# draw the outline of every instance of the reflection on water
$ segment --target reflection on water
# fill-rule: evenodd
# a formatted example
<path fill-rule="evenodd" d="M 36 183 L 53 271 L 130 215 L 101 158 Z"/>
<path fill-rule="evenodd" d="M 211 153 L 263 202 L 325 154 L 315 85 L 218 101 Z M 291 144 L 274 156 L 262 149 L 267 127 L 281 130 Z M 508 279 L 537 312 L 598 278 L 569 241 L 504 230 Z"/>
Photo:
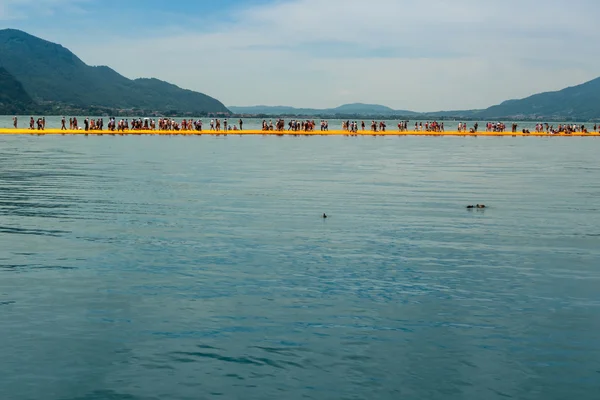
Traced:
<path fill-rule="evenodd" d="M 337 138 L 33 137 L 0 137 L 0 398 L 20 400 L 41 398 L 54 400 L 246 398 L 382 399 L 415 398 L 442 399 L 595 399 L 598 392 L 599 329 L 600 187 L 594 174 L 600 167 L 598 141 L 586 139 L 418 138 Z M 466 204 L 488 204 L 486 211 L 466 211 Z"/>

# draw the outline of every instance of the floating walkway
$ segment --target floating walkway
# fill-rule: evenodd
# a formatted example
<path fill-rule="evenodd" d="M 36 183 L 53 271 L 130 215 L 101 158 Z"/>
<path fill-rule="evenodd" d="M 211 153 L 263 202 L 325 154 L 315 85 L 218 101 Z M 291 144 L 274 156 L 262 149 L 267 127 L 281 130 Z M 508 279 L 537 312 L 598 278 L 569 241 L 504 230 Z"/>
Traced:
<path fill-rule="evenodd" d="M 395 131 L 378 132 L 366 131 L 360 131 L 353 133 L 341 130 L 304 132 L 286 131 L 279 132 L 275 131 L 249 130 L 233 130 L 216 132 L 214 131 L 154 131 L 148 130 L 117 132 L 119 131 L 105 131 L 93 130 L 94 131 L 49 129 L 43 130 L 19 129 L 12 129 L 0 128 L 0 135 L 66 135 L 99 136 L 107 135 L 114 136 L 134 136 L 149 135 L 172 136 L 233 136 L 237 135 L 242 136 L 250 135 L 259 136 L 259 135 L 266 136 L 427 136 L 434 137 L 447 136 L 470 137 L 579 137 L 600 137 L 600 133 L 596 132 L 590 133 L 555 134 L 539 133 L 530 133 L 526 134 L 519 132 L 515 133 L 509 132 L 480 132 L 474 133 L 453 131 L 439 132 L 407 131 L 403 132 Z"/>

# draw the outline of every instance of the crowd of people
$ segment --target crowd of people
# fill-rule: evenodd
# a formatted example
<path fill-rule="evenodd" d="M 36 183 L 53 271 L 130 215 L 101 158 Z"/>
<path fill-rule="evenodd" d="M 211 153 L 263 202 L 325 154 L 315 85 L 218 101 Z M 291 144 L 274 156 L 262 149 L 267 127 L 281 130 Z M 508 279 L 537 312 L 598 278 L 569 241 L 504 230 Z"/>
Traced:
<path fill-rule="evenodd" d="M 570 124 L 560 124 L 556 127 L 547 123 L 536 124 L 535 132 L 540 133 L 557 134 L 588 133 L 588 129 L 584 125 Z M 600 126 L 596 124 L 593 127 L 593 132 L 597 132 Z"/>
<path fill-rule="evenodd" d="M 424 131 L 429 132 L 444 132 L 445 128 L 444 126 L 444 122 L 439 123 L 436 121 L 431 122 L 427 121 L 424 125 L 422 122 L 418 123 L 416 121 L 414 130 L 418 132 Z M 465 126 L 467 125 L 459 122 L 458 129 L 460 132 L 463 128 L 463 124 Z"/>
<path fill-rule="evenodd" d="M 296 132 L 311 132 L 315 130 L 316 124 L 314 120 L 298 121 L 300 120 L 290 120 L 287 124 L 287 131 Z M 265 120 L 262 121 L 262 131 L 276 131 L 281 132 L 285 131 L 286 123 L 284 119 L 276 119 L 274 123 L 272 119 L 268 122 Z M 322 132 L 328 130 L 328 123 L 325 121 L 321 121 L 321 125 L 320 126 Z"/>
<path fill-rule="evenodd" d="M 132 119 L 131 124 L 128 119 L 122 119 L 117 123 L 113 117 L 109 125 L 109 130 L 114 131 L 116 125 L 116 130 L 122 132 L 131 130 L 136 131 L 154 131 L 158 129 L 160 131 L 188 131 L 202 132 L 204 125 L 202 119 L 184 119 L 179 122 L 172 118 L 159 118 L 158 120 L 147 118 Z M 231 126 L 227 119 L 210 119 L 209 130 L 215 132 L 228 131 L 232 130 L 237 131 L 243 129 L 243 119 L 238 120 L 239 126 L 235 125 Z"/>
<path fill-rule="evenodd" d="M 494 123 L 489 121 L 486 125 L 486 132 L 505 132 L 506 130 L 506 124 L 499 122 Z M 512 128 L 513 128 L 512 132 L 516 132 L 517 127 L 518 125 L 513 123 Z"/>
<path fill-rule="evenodd" d="M 107 127 L 108 131 L 153 131 L 157 129 L 163 131 L 203 131 L 203 120 L 183 119 L 180 123 L 171 118 L 158 118 L 158 125 L 155 119 L 146 118 L 120 119 L 118 122 L 115 117 L 111 117 L 108 122 Z M 76 117 L 69 118 L 67 128 L 67 121 L 66 117 L 62 117 L 61 122 L 61 130 L 84 130 L 82 131 L 104 130 L 104 118 L 93 119 L 85 118 L 82 126 Z M 221 126 L 226 131 L 243 129 L 243 120 L 239 118 L 238 125 L 231 126 L 225 118 L 222 122 L 220 119 L 211 119 L 210 124 L 210 131 L 221 131 Z M 32 116 L 29 121 L 29 129 L 34 130 L 46 130 L 46 120 L 44 116 L 35 120 Z M 13 127 L 18 130 L 18 116 L 13 117 Z"/>
<path fill-rule="evenodd" d="M 149 118 L 118 119 L 111 117 L 108 122 L 107 127 L 108 131 L 116 131 L 120 132 L 131 131 L 203 131 L 203 119 L 185 119 L 178 121 L 172 118 L 161 118 L 157 120 Z M 285 131 L 287 126 L 287 131 L 296 132 L 313 132 L 318 124 L 313 120 L 300 120 L 292 119 L 287 122 L 280 118 L 275 120 L 262 120 L 262 131 Z M 81 127 L 77 117 L 70 118 L 62 117 L 61 122 L 61 130 L 69 130 L 100 131 L 104 130 L 104 118 L 95 119 L 85 118 Z M 546 123 L 537 123 L 534 129 L 536 133 L 558 134 L 589 133 L 585 125 L 571 124 L 560 124 L 556 126 Z M 240 119 L 232 126 L 227 119 L 211 119 L 209 125 L 209 131 L 216 132 L 241 131 L 244 125 L 244 121 Z M 414 132 L 445 132 L 444 122 L 415 122 Z M 342 122 L 342 130 L 351 133 L 356 133 L 360 130 L 365 132 L 367 127 L 365 121 L 353 121 L 347 120 Z M 506 132 L 507 124 L 500 122 L 487 122 L 485 126 L 485 132 Z M 46 130 L 46 117 L 41 117 L 35 120 L 32 116 L 29 121 L 29 130 Z M 479 129 L 479 122 L 474 122 L 470 127 L 464 122 L 458 122 L 457 131 L 462 132 L 477 133 Z M 370 127 L 370 132 L 386 132 L 388 122 L 371 120 Z M 407 132 L 409 128 L 409 121 L 400 121 L 397 126 L 399 132 Z M 321 120 L 319 124 L 321 131 L 329 131 L 329 121 Z M 515 134 L 518 130 L 518 123 L 512 123 L 511 132 Z M 18 117 L 14 116 L 13 121 L 14 128 L 18 129 Z M 600 125 L 596 124 L 593 127 L 593 132 L 598 132 Z M 530 129 L 522 129 L 522 133 L 530 133 Z"/>

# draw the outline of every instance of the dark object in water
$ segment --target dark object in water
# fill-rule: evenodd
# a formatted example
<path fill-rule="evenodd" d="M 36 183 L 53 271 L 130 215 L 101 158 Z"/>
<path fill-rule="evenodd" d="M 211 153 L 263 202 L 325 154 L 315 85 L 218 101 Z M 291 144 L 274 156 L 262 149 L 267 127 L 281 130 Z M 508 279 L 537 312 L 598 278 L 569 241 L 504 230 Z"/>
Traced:
<path fill-rule="evenodd" d="M 478 209 L 483 209 L 487 207 L 484 205 L 476 204 L 478 205 L 469 205 L 465 208 L 469 209 L 473 209 L 477 208 Z"/>
<path fill-rule="evenodd" d="M 325 219 L 327 219 L 329 217 L 324 213 L 322 218 Z"/>

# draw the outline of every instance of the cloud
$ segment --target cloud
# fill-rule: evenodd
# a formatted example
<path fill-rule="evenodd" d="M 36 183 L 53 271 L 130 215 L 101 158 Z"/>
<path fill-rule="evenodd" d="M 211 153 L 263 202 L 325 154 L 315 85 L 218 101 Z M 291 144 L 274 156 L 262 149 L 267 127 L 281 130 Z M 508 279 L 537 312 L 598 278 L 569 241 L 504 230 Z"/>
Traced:
<path fill-rule="evenodd" d="M 543 4 L 536 0 L 326 0 L 289 0 L 233 7 L 213 15 L 193 8 L 185 17 L 148 21 L 147 26 L 136 26 L 136 33 L 122 37 L 123 28 L 106 27 L 100 35 L 65 35 L 63 43 L 91 64 L 107 64 L 129 77 L 153 76 L 215 96 L 229 105 L 278 104 L 311 107 L 333 107 L 343 102 L 360 101 L 386 104 L 392 107 L 422 111 L 449 109 L 482 108 L 507 99 L 560 88 L 596 77 L 599 57 L 591 52 L 600 37 L 594 19 L 600 4 L 591 0 L 547 0 Z"/>
<path fill-rule="evenodd" d="M 83 10 L 81 6 L 89 1 L 87 0 L 3 0 L 0 4 L 0 21 L 8 21 L 29 19 L 41 16 L 52 16 L 60 12 L 80 12 Z"/>

